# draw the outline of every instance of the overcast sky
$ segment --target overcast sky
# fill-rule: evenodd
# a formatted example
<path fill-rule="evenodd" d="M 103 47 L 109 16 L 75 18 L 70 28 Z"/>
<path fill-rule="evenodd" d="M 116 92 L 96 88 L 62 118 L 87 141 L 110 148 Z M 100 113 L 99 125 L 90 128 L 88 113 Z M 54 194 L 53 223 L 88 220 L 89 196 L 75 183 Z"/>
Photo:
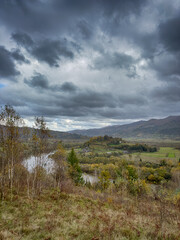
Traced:
<path fill-rule="evenodd" d="M 67 130 L 100 127 L 115 124 L 128 123 L 142 119 L 159 118 L 171 115 L 180 115 L 180 0 L 93 0 L 0 0 L 0 105 L 11 104 L 26 120 L 27 125 L 31 125 L 35 116 L 45 116 L 50 128 L 56 130 Z"/>

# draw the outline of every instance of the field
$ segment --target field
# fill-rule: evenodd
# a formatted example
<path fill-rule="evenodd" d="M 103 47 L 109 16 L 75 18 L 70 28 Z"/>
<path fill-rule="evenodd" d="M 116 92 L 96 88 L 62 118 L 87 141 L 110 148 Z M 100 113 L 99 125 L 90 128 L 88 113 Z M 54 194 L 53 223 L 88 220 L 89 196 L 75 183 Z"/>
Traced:
<path fill-rule="evenodd" d="M 121 196 L 114 198 L 112 193 L 111 197 L 106 194 L 100 194 L 88 191 L 87 195 L 92 197 L 84 196 L 87 190 L 82 188 L 76 190 L 80 193 L 73 194 L 61 193 L 57 191 L 46 191 L 37 198 L 32 200 L 22 196 L 15 196 L 12 202 L 8 200 L 4 201 L 0 206 L 1 215 L 0 218 L 0 239 L 3 240 L 52 240 L 70 240 L 74 239 L 81 240 L 98 240 L 102 239 L 107 240 L 125 240 L 129 239 L 133 240 L 137 239 L 146 240 L 157 239 L 178 240 L 180 236 L 179 227 L 180 222 L 179 213 L 173 204 L 166 202 L 148 201 L 142 198 L 124 198 Z"/>
<path fill-rule="evenodd" d="M 177 163 L 179 161 L 180 157 L 180 150 L 177 149 L 172 147 L 160 147 L 157 152 L 148 153 L 142 152 L 144 153 L 132 153 L 131 156 L 127 155 L 125 155 L 123 156 L 127 158 L 125 159 L 130 159 L 135 160 L 142 159 L 143 161 L 147 161 L 152 162 L 159 163 L 162 159 L 174 161 L 172 162 Z"/>

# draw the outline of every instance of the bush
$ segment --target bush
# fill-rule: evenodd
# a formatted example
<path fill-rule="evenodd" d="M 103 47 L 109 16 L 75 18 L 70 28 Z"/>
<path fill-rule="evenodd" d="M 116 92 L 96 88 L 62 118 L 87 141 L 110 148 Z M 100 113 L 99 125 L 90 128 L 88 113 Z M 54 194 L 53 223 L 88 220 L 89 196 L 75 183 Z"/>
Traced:
<path fill-rule="evenodd" d="M 129 191 L 131 194 L 136 196 L 137 195 L 141 196 L 147 194 L 150 190 L 150 189 L 146 183 L 145 180 L 141 180 L 140 179 L 136 180 L 129 180 L 128 182 L 128 186 L 127 186 Z"/>
<path fill-rule="evenodd" d="M 138 179 L 138 176 L 137 171 L 135 167 L 136 166 L 130 165 L 129 164 L 126 168 L 128 171 L 128 178 L 132 180 L 134 180 Z"/>
<path fill-rule="evenodd" d="M 101 189 L 104 190 L 108 188 L 110 184 L 110 175 L 108 171 L 107 170 L 105 171 L 101 171 L 101 173 L 99 177 L 99 182 L 101 186 Z"/>

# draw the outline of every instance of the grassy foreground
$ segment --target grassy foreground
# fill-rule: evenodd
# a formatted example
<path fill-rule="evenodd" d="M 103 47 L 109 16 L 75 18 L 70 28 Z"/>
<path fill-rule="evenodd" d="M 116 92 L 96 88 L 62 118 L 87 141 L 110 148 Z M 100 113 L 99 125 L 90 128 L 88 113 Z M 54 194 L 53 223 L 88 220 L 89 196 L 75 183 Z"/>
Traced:
<path fill-rule="evenodd" d="M 29 199 L 25 196 L 14 196 L 12 202 L 7 199 L 0 204 L 0 239 L 3 240 L 37 240 L 41 239 L 46 240 L 68 240 L 77 239 L 81 240 L 116 239 L 140 239 L 144 240 L 149 239 L 166 239 L 171 240 L 176 239 L 180 239 L 180 216 L 176 206 L 171 203 L 167 203 L 152 199 L 148 199 L 126 198 L 116 197 L 116 199 L 110 198 L 109 195 L 98 193 L 91 198 L 82 193 L 76 194 L 61 193 L 55 190 L 44 192 L 39 198 L 33 199 Z"/>

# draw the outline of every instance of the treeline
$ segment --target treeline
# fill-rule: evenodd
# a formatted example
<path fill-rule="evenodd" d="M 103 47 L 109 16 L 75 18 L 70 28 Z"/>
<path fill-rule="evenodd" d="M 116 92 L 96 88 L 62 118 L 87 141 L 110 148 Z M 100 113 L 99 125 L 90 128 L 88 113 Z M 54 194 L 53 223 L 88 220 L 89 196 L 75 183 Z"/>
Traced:
<path fill-rule="evenodd" d="M 83 146 L 86 147 L 90 146 L 91 144 L 98 143 L 103 143 L 103 142 L 107 144 L 115 144 L 126 143 L 124 142 L 126 141 L 121 138 L 114 138 L 110 136 L 106 135 L 104 136 L 99 136 L 91 137 L 89 141 L 85 142 Z"/>
<path fill-rule="evenodd" d="M 106 135 L 104 136 L 99 136 L 90 138 L 90 140 L 84 143 L 83 146 L 84 147 L 88 147 L 90 148 L 97 144 L 102 144 L 108 148 L 114 149 L 125 150 L 123 151 L 134 152 L 156 152 L 158 148 L 149 146 L 146 144 L 142 144 L 136 143 L 138 144 L 132 144 L 126 143 L 126 141 L 121 138 L 114 138 L 110 136 Z"/>
<path fill-rule="evenodd" d="M 156 152 L 157 150 L 157 148 L 156 147 L 152 147 L 145 144 L 120 144 L 122 145 L 114 146 L 115 150 L 116 149 L 124 150 L 130 152 Z"/>

